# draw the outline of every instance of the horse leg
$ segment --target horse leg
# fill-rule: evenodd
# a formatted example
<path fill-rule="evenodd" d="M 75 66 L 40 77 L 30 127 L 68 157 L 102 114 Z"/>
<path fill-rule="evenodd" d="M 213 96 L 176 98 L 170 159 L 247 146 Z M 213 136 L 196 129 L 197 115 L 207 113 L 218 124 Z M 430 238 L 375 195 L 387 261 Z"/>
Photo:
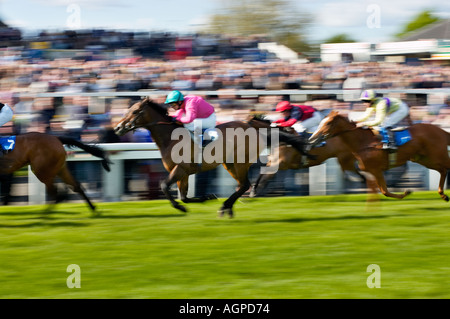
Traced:
<path fill-rule="evenodd" d="M 199 197 L 187 197 L 189 176 L 186 176 L 177 182 L 178 188 L 180 192 L 180 198 L 182 202 L 187 203 L 202 203 L 208 200 L 215 199 L 217 199 L 217 196 L 213 194 L 210 194 Z"/>
<path fill-rule="evenodd" d="M 188 178 L 188 176 L 184 169 L 181 166 L 177 165 L 170 173 L 168 177 L 164 180 L 160 184 L 162 192 L 164 193 L 166 197 L 171 203 L 173 207 L 181 211 L 186 212 L 187 212 L 187 209 L 182 205 L 176 201 L 170 193 L 170 186 L 174 183 L 183 179 L 186 178 L 186 182 L 187 182 Z M 179 191 L 183 191 L 187 196 L 187 183 L 186 183 L 186 187 L 181 187 L 183 188 Z"/>
<path fill-rule="evenodd" d="M 400 199 L 402 199 L 408 195 L 411 194 L 411 191 L 407 190 L 402 194 L 397 194 L 389 192 L 384 176 L 382 171 L 371 171 L 370 173 L 375 177 L 376 181 L 377 184 L 381 192 L 384 196 L 389 197 Z"/>
<path fill-rule="evenodd" d="M 51 181 L 50 179 L 42 183 L 44 183 L 46 187 L 46 192 L 48 197 L 47 199 L 48 205 L 46 209 L 46 211 L 47 213 L 52 211 L 54 206 L 55 205 L 57 201 L 58 193 L 57 189 L 52 180 Z"/>
<path fill-rule="evenodd" d="M 66 165 L 63 166 L 63 167 L 58 174 L 58 175 L 62 180 L 63 182 L 72 187 L 73 191 L 81 195 L 83 198 L 87 203 L 92 211 L 94 212 L 96 208 L 95 207 L 85 193 L 81 185 L 73 176 L 68 169 Z"/>
<path fill-rule="evenodd" d="M 260 174 L 255 184 L 252 188 L 250 195 L 250 197 L 256 197 L 260 195 L 264 195 L 267 184 L 275 175 L 276 174 Z"/>
<path fill-rule="evenodd" d="M 1 193 L 2 201 L 3 205 L 8 205 L 11 199 L 11 192 L 13 175 L 12 173 L 10 174 L 1 174 L 0 177 L 1 189 Z"/>
<path fill-rule="evenodd" d="M 447 169 L 443 168 L 445 169 L 436 170 L 440 173 L 440 179 L 438 188 L 438 192 L 441 198 L 446 201 L 448 202 L 449 201 L 449 197 L 444 193 L 444 186 L 447 174 Z"/>
<path fill-rule="evenodd" d="M 243 164 L 237 168 L 235 164 L 223 164 L 232 177 L 238 181 L 238 190 L 231 195 L 224 203 L 218 212 L 221 218 L 226 212 L 231 219 L 233 215 L 232 208 L 236 200 L 244 194 L 251 186 L 251 184 L 248 178 L 248 171 L 249 167 Z"/>

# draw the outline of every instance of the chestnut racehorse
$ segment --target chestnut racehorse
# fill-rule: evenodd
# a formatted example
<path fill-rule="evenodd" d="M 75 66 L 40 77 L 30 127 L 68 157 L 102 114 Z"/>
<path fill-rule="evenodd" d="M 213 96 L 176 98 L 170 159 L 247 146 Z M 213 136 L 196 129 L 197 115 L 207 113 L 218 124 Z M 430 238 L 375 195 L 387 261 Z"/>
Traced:
<path fill-rule="evenodd" d="M 408 129 L 412 139 L 399 147 L 395 155 L 395 160 L 390 160 L 388 151 L 381 149 L 380 142 L 378 138 L 371 129 L 356 127 L 356 124 L 334 110 L 322 121 L 317 130 L 310 138 L 310 142 L 314 143 L 317 139 L 324 138 L 326 139 L 338 136 L 344 141 L 358 160 L 360 169 L 371 174 L 375 180 L 383 195 L 390 197 L 401 199 L 411 193 L 408 189 L 402 194 L 395 194 L 388 191 L 384 177 L 382 173 L 392 167 L 396 167 L 404 164 L 409 160 L 420 164 L 430 169 L 437 170 L 440 174 L 440 178 L 438 192 L 444 201 L 449 201 L 449 197 L 444 192 L 444 185 L 448 169 L 450 169 L 450 158 L 448 154 L 448 145 L 450 145 L 450 134 L 442 129 L 434 125 L 421 123 L 412 125 Z"/>
<path fill-rule="evenodd" d="M 68 169 L 66 163 L 66 151 L 63 144 L 73 147 L 77 147 L 97 157 L 102 158 L 102 164 L 105 170 L 109 171 L 109 160 L 106 153 L 98 147 L 85 144 L 69 137 L 58 137 L 47 134 L 35 132 L 31 132 L 21 135 L 17 135 L 14 149 L 0 156 L 0 174 L 10 174 L 27 165 L 30 165 L 33 172 L 40 181 L 45 184 L 48 196 L 50 201 L 56 203 L 63 199 L 62 194 L 58 194 L 56 186 L 54 184 L 56 176 L 58 177 L 75 191 L 81 195 L 88 204 L 90 208 L 94 211 L 95 207 L 85 193 L 80 184 L 72 175 Z"/>
<path fill-rule="evenodd" d="M 229 173 L 238 183 L 238 188 L 224 203 L 218 212 L 222 217 L 225 213 L 233 217 L 233 206 L 236 200 L 244 194 L 251 186 L 248 176 L 250 166 L 256 162 L 260 152 L 266 147 L 259 137 L 253 142 L 243 134 L 256 130 L 247 123 L 242 121 L 233 121 L 217 125 L 216 130 L 219 138 L 206 147 L 216 145 L 209 149 L 215 149 L 215 159 L 211 161 L 195 158 L 195 152 L 199 144 L 194 144 L 188 132 L 181 123 L 173 122 L 173 118 L 169 116 L 165 107 L 154 102 L 148 97 L 133 105 L 115 127 L 116 134 L 120 136 L 141 127 L 148 129 L 160 151 L 163 164 L 169 175 L 161 184 L 162 191 L 171 203 L 174 208 L 186 212 L 186 208 L 175 200 L 169 191 L 171 185 L 177 183 L 181 199 L 184 203 L 197 202 L 203 202 L 207 200 L 216 198 L 214 194 L 191 198 L 187 197 L 188 189 L 188 179 L 189 175 L 213 169 L 222 164 Z M 287 134 L 280 133 L 279 140 L 291 143 L 301 151 L 303 146 L 298 139 L 294 139 Z M 230 132 L 240 132 L 243 136 Z M 187 140 L 182 134 L 187 133 Z M 179 159 L 186 156 L 185 160 Z"/>
<path fill-rule="evenodd" d="M 364 180 L 364 176 L 360 175 L 356 165 L 356 159 L 345 143 L 338 137 L 333 137 L 328 140 L 324 146 L 314 147 L 308 153 L 316 158 L 305 160 L 303 155 L 299 153 L 296 149 L 285 144 L 281 144 L 279 147 L 279 157 L 268 162 L 267 166 L 274 166 L 278 167 L 278 170 L 299 169 L 306 168 L 322 164 L 325 161 L 330 158 L 336 157 L 340 165 L 343 172 L 348 171 L 356 173 Z M 276 173 L 267 173 L 259 175 L 255 184 L 252 189 L 251 196 L 257 196 L 264 188 L 267 182 L 274 177 Z M 256 128 L 266 128 L 270 127 L 271 121 L 259 116 L 254 116 L 247 121 L 250 125 Z"/>

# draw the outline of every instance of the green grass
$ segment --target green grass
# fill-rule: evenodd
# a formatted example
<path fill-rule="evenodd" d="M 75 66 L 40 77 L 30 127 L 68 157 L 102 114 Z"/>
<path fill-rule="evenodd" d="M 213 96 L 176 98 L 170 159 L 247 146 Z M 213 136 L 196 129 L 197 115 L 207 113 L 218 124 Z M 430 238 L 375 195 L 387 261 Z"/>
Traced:
<path fill-rule="evenodd" d="M 364 195 L 350 195 L 303 197 L 284 197 L 249 200 L 245 199 L 235 205 L 235 219 L 217 218 L 216 212 L 224 199 L 203 204 L 189 204 L 187 215 L 176 211 L 165 201 L 98 203 L 99 217 L 93 217 L 84 204 L 59 204 L 51 214 L 42 214 L 43 206 L 9 206 L 0 208 L 0 298 L 228 298 L 283 298 L 287 299 L 316 298 L 450 298 L 450 205 L 440 199 L 436 192 L 414 194 L 403 200 L 382 199 L 377 203 L 367 206 Z M 69 289 L 66 284 L 69 264 L 78 264 L 81 269 L 81 288 Z M 368 288 L 366 282 L 369 275 L 367 268 L 372 263 L 381 267 L 381 288 Z"/>

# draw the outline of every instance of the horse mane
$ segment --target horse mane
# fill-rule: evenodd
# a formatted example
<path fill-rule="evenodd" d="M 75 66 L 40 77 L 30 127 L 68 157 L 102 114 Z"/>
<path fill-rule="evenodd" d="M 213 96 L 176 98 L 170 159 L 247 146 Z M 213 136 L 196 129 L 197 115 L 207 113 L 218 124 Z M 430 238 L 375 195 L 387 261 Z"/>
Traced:
<path fill-rule="evenodd" d="M 268 124 L 271 124 L 271 121 L 267 118 L 265 114 L 261 113 L 255 113 L 251 119 L 248 121 L 255 120 L 264 122 Z"/>
<path fill-rule="evenodd" d="M 145 103 L 154 110 L 158 112 L 159 115 L 166 117 L 164 118 L 169 118 L 168 112 L 167 108 L 166 108 L 162 105 L 153 101 L 150 97 L 146 97 L 142 102 L 143 103 Z"/>
<path fill-rule="evenodd" d="M 331 117 L 335 118 L 337 117 L 341 118 L 345 121 L 355 126 L 356 126 L 357 122 L 354 121 L 348 118 L 348 117 L 341 114 L 337 111 L 333 110 L 327 116 L 327 117 Z"/>

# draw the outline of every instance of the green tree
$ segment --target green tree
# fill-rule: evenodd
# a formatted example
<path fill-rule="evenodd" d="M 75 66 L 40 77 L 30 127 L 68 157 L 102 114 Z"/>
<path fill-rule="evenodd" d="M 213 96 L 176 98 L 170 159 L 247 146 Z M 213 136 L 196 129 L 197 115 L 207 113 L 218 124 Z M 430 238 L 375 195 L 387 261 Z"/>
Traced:
<path fill-rule="evenodd" d="M 264 35 L 270 37 L 272 40 L 285 45 L 298 52 L 303 52 L 310 48 L 305 38 L 305 29 L 312 19 L 309 14 L 299 12 L 289 0 L 229 0 L 224 1 L 219 13 L 212 15 L 209 24 L 205 27 L 205 32 L 225 34 L 233 36 Z"/>
<path fill-rule="evenodd" d="M 346 34 L 340 33 L 342 34 L 337 34 L 323 41 L 323 43 L 351 43 L 356 42 L 355 40 L 351 38 Z"/>
<path fill-rule="evenodd" d="M 441 20 L 440 18 L 432 14 L 431 10 L 424 10 L 416 15 L 413 19 L 405 25 L 404 26 L 402 31 L 396 34 L 396 38 L 400 38 L 404 36 L 410 32 L 417 30 L 425 26 L 430 24 Z"/>

